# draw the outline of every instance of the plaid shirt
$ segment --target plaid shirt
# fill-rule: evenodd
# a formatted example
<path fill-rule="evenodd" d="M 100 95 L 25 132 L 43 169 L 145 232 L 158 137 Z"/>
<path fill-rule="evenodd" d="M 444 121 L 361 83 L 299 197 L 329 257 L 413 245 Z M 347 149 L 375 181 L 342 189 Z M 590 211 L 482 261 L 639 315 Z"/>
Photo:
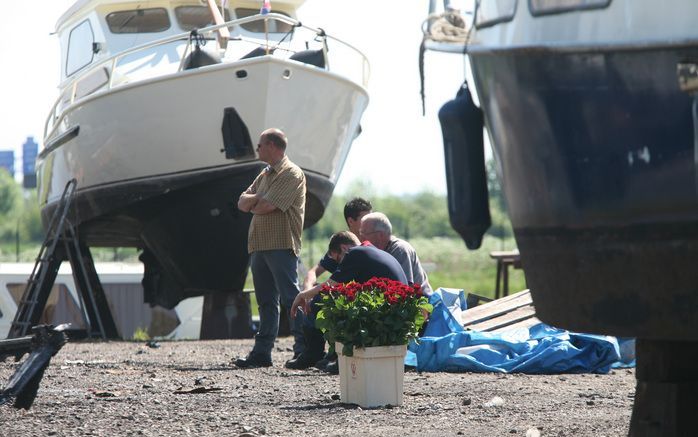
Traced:
<path fill-rule="evenodd" d="M 303 171 L 285 156 L 280 162 L 273 166 L 267 166 L 256 178 L 246 191 L 250 194 L 261 194 L 262 198 L 274 205 L 277 209 L 268 214 L 254 214 L 250 225 L 248 239 L 248 252 L 268 250 L 291 249 L 296 256 L 300 256 L 301 244 L 301 239 L 304 217 L 306 190 L 306 180 Z"/>

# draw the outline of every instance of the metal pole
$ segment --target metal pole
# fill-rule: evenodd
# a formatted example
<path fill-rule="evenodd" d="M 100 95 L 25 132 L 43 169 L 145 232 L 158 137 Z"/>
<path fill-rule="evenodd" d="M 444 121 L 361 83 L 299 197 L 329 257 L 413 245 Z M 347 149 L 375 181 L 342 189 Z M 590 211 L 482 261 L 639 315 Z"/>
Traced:
<path fill-rule="evenodd" d="M 20 221 L 18 218 L 16 226 L 16 234 L 15 238 L 16 246 L 16 262 L 20 262 L 20 254 L 19 256 L 20 250 L 20 246 L 19 231 Z"/>
<path fill-rule="evenodd" d="M 265 36 L 266 46 L 266 55 L 269 55 L 269 51 L 268 32 L 268 18 L 265 18 L 264 21 Z"/>

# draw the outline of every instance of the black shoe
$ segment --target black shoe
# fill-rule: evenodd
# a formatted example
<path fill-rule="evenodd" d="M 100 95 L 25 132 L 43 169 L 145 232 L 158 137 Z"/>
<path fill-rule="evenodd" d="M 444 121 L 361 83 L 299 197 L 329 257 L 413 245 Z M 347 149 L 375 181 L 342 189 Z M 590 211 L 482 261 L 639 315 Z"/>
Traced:
<path fill-rule="evenodd" d="M 339 373 L 338 365 L 338 361 L 333 361 L 326 365 L 324 371 L 330 374 L 334 375 L 338 375 Z"/>
<path fill-rule="evenodd" d="M 314 353 L 306 350 L 302 353 L 296 358 L 290 360 L 285 363 L 285 367 L 289 369 L 301 370 L 310 368 L 323 356 L 323 352 L 318 353 Z"/>
<path fill-rule="evenodd" d="M 331 363 L 332 362 L 337 360 L 337 354 L 333 352 L 332 353 L 328 352 L 323 358 L 315 363 L 314 367 L 322 371 L 324 371 L 327 365 Z"/>
<path fill-rule="evenodd" d="M 322 332 L 317 329 L 309 327 L 303 327 L 303 333 L 304 337 L 305 349 L 298 357 L 290 360 L 285 363 L 285 368 L 300 370 L 310 368 L 319 360 L 323 358 L 325 354 L 324 351 L 325 340 Z"/>
<path fill-rule="evenodd" d="M 270 357 L 265 356 L 261 354 L 251 352 L 246 358 L 239 358 L 234 361 L 234 364 L 239 368 L 249 368 L 268 367 L 272 366 L 272 361 Z"/>

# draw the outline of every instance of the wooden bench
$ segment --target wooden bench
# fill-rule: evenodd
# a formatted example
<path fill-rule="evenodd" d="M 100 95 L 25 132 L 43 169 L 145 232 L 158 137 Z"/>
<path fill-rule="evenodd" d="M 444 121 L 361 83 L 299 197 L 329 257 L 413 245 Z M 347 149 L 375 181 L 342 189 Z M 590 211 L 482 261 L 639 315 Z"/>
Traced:
<path fill-rule="evenodd" d="M 497 262 L 496 280 L 495 289 L 495 299 L 500 298 L 500 291 L 501 293 L 501 297 L 508 296 L 509 292 L 508 273 L 509 267 L 511 266 L 516 269 L 521 269 L 521 258 L 518 250 L 512 251 L 496 251 L 490 252 L 490 257 Z"/>

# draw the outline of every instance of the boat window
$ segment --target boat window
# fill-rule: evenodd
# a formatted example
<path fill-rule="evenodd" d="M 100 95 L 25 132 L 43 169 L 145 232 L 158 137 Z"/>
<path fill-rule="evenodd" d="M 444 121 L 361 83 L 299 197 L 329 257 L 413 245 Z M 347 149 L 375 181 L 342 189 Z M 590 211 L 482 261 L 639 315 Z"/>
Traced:
<path fill-rule="evenodd" d="M 517 6 L 517 0 L 480 0 L 477 5 L 477 12 L 475 24 L 477 28 L 481 28 L 512 20 L 515 14 Z"/>
<path fill-rule="evenodd" d="M 529 0 L 529 7 L 531 14 L 535 16 L 561 13 L 579 10 L 594 9 L 605 8 L 610 4 L 611 0 Z"/>
<path fill-rule="evenodd" d="M 93 49 L 94 35 L 90 22 L 86 19 L 70 31 L 66 59 L 66 75 L 69 76 L 91 63 L 94 55 Z"/>
<path fill-rule="evenodd" d="M 148 33 L 161 32 L 167 30 L 170 26 L 169 17 L 166 8 L 153 8 L 149 9 L 142 9 L 114 12 L 107 15 L 106 20 L 110 30 L 113 34 L 138 33 Z"/>
<path fill-rule="evenodd" d="M 291 31 L 293 27 L 292 25 L 274 20 L 268 20 L 268 33 L 287 33 Z M 241 24 L 241 27 L 246 30 L 252 32 L 265 33 L 264 20 L 259 20 L 257 21 Z M 259 14 L 259 10 L 246 8 L 236 8 L 235 13 L 237 18 L 243 18 L 254 15 Z M 271 12 L 287 15 L 286 13 L 276 10 Z"/>
<path fill-rule="evenodd" d="M 190 31 L 194 29 L 198 29 L 213 25 L 214 21 L 211 13 L 208 7 L 200 6 L 181 6 L 175 8 L 175 15 L 180 27 L 186 31 Z M 229 10 L 225 9 L 224 21 L 230 21 L 230 15 Z"/>

